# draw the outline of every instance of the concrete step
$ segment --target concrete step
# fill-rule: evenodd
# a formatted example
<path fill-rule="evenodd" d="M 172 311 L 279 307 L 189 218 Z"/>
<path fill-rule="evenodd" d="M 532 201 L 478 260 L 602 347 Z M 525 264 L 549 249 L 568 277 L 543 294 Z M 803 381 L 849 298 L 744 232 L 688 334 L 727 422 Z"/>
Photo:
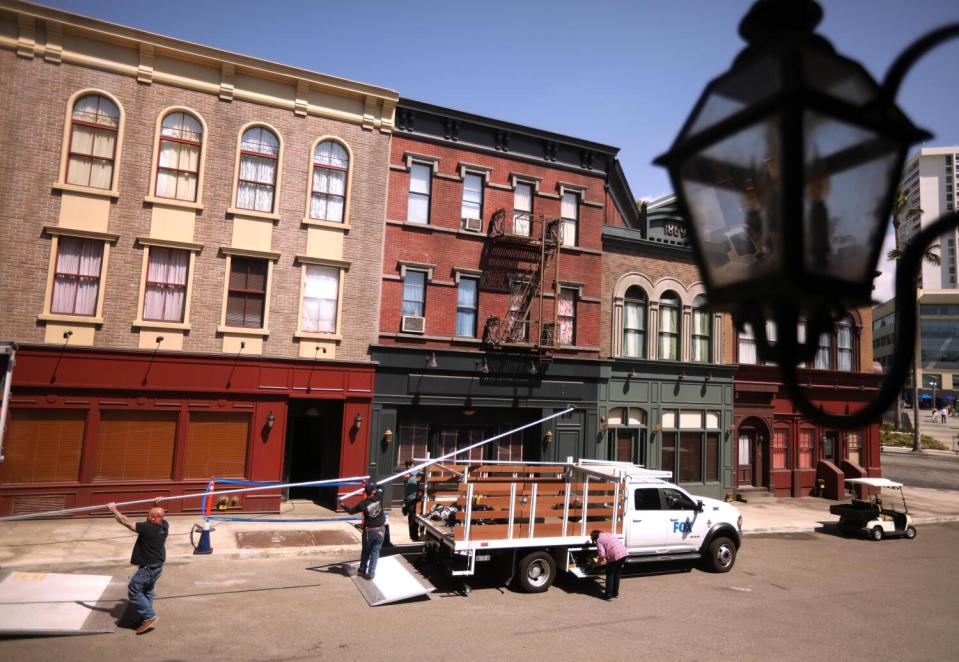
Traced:
<path fill-rule="evenodd" d="M 771 502 L 775 500 L 774 496 L 766 487 L 741 487 L 737 489 L 736 500 L 745 503 L 752 503 L 769 501 Z"/>

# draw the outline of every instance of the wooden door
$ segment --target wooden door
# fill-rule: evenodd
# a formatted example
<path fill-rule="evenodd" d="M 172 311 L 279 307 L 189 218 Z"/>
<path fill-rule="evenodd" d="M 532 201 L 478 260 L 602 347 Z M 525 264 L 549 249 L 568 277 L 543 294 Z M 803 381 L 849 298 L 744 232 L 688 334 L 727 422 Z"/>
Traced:
<path fill-rule="evenodd" d="M 740 429 L 738 444 L 738 464 L 737 477 L 738 485 L 743 486 L 753 485 L 753 457 L 755 437 L 755 431 L 750 429 Z"/>
<path fill-rule="evenodd" d="M 615 457 L 616 461 L 635 463 L 639 460 L 636 455 L 636 430 L 620 428 L 615 430 Z"/>

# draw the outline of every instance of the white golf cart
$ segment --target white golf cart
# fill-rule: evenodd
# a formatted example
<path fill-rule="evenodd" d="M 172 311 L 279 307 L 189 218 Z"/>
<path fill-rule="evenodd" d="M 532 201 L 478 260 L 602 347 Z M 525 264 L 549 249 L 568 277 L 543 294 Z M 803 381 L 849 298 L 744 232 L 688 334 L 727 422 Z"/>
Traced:
<path fill-rule="evenodd" d="M 830 513 L 840 517 L 839 524 L 842 531 L 848 535 L 865 534 L 877 542 L 885 537 L 904 537 L 911 539 L 916 537 L 916 530 L 909 515 L 902 489 L 903 484 L 883 478 L 855 478 L 846 480 L 846 484 L 859 485 L 882 489 L 898 492 L 902 506 L 901 510 L 885 504 L 880 496 L 875 496 L 868 500 L 855 499 L 850 503 L 830 506 Z"/>

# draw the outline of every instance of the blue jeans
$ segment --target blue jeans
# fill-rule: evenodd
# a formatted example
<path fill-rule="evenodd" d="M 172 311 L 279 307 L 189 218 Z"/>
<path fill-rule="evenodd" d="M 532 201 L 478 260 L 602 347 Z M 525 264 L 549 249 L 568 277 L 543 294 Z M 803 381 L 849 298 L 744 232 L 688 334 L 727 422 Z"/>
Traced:
<path fill-rule="evenodd" d="M 162 573 L 163 563 L 149 566 L 141 566 L 129 581 L 128 588 L 129 601 L 135 608 L 144 621 L 154 618 L 156 614 L 153 608 L 153 602 L 156 583 Z"/>
<path fill-rule="evenodd" d="M 385 531 L 384 527 L 376 527 L 378 528 L 365 529 L 363 533 L 362 548 L 359 570 L 360 573 L 365 573 L 371 576 L 375 575 L 376 567 L 385 536 Z"/>

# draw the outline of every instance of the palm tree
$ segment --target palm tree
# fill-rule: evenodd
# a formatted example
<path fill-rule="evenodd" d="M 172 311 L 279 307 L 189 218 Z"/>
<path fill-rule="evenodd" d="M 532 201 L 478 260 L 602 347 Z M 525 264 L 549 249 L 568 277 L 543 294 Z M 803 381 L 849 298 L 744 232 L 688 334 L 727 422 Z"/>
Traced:
<path fill-rule="evenodd" d="M 892 210 L 892 217 L 896 247 L 888 252 L 887 259 L 898 262 L 901 258 L 904 251 L 899 232 L 902 219 L 923 213 L 919 207 L 909 207 L 907 192 L 901 189 L 896 192 Z M 919 418 L 919 402 L 918 367 L 921 359 L 917 332 L 917 341 L 913 359 L 912 373 L 913 387 L 913 450 L 917 452 L 921 451 L 921 441 Z M 934 246 L 926 249 L 923 255 L 923 261 L 936 266 L 941 265 L 941 259 Z M 896 411 L 895 430 L 900 430 L 902 414 L 902 398 L 898 397 L 896 405 Z M 917 288 L 919 274 L 915 274 Z M 919 323 L 917 298 L 917 326 Z"/>

